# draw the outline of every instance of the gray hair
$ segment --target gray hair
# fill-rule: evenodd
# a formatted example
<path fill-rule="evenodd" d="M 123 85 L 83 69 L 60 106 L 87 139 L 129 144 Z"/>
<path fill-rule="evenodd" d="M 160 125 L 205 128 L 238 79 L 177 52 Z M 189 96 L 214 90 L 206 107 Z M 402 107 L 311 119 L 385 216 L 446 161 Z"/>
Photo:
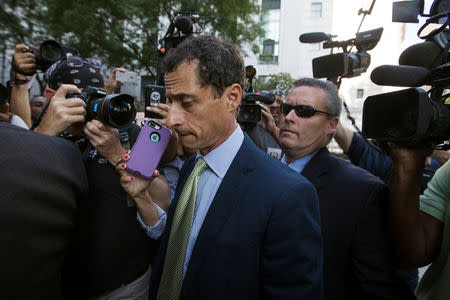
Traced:
<path fill-rule="evenodd" d="M 295 81 L 292 85 L 291 90 L 297 87 L 303 86 L 307 86 L 321 89 L 325 92 L 327 100 L 325 106 L 328 112 L 334 116 L 339 117 L 341 113 L 342 109 L 342 101 L 339 95 L 337 87 L 331 82 L 314 78 L 303 78 Z"/>

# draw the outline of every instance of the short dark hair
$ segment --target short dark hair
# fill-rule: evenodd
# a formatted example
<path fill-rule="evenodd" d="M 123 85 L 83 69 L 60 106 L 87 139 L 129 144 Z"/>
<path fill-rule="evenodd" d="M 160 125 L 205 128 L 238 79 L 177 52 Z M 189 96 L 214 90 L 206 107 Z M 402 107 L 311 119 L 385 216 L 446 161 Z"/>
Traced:
<path fill-rule="evenodd" d="M 297 87 L 306 86 L 318 88 L 324 91 L 327 97 L 327 100 L 325 104 L 327 111 L 334 116 L 340 116 L 342 109 L 342 101 L 339 95 L 337 87 L 333 83 L 329 81 L 312 78 L 302 78 L 295 81 L 292 85 L 291 90 Z"/>
<path fill-rule="evenodd" d="M 174 71 L 181 64 L 187 62 L 197 62 L 197 77 L 202 86 L 212 86 L 216 97 L 220 97 L 228 86 L 236 83 L 244 88 L 245 70 L 242 55 L 235 45 L 231 43 L 210 35 L 204 35 L 189 38 L 182 42 L 177 48 L 171 49 L 162 62 L 162 69 L 164 73 L 169 73 Z"/>

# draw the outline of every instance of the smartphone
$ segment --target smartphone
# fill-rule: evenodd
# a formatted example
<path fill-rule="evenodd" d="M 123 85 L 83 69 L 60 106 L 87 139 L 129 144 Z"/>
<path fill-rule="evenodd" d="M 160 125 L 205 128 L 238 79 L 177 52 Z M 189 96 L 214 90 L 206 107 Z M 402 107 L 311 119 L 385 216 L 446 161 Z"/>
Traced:
<path fill-rule="evenodd" d="M 137 73 L 129 71 L 128 72 L 124 72 L 116 71 L 116 79 L 117 81 L 126 82 L 138 82 L 138 80 L 140 80 Z"/>
<path fill-rule="evenodd" d="M 154 106 L 158 103 L 166 103 L 165 90 L 165 86 L 153 85 L 146 85 L 144 86 L 145 92 L 145 105 L 146 107 L 150 106 Z M 161 119 L 162 117 L 158 114 L 147 111 L 145 111 L 145 118 Z"/>
<path fill-rule="evenodd" d="M 136 141 L 131 150 L 130 154 L 130 158 L 127 162 L 127 170 L 132 172 L 147 179 L 151 178 L 155 170 L 170 139 L 171 131 L 164 126 L 152 120 L 150 120 L 145 123 L 138 136 Z"/>

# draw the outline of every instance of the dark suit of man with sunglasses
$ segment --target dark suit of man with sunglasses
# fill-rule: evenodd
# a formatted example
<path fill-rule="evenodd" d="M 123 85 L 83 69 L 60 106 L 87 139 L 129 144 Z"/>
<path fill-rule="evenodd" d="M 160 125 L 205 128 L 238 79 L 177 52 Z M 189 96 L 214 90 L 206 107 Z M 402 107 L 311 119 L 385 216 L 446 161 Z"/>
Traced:
<path fill-rule="evenodd" d="M 281 104 L 281 118 L 279 140 L 285 154 L 282 161 L 311 181 L 317 190 L 320 203 L 321 222 L 324 245 L 324 299 L 407 299 L 413 296 L 396 276 L 390 257 L 390 247 L 385 235 L 382 203 L 386 197 L 386 186 L 379 179 L 365 171 L 329 153 L 326 147 L 335 133 L 342 107 L 337 88 L 330 82 L 313 79 L 300 79 L 294 83 L 285 103 Z"/>

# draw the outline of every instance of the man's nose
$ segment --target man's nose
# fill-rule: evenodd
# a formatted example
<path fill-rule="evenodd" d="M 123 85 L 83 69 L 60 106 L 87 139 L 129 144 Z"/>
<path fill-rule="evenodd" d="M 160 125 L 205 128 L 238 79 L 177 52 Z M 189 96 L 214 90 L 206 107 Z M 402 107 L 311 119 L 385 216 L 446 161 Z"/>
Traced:
<path fill-rule="evenodd" d="M 178 109 L 172 104 L 169 108 L 167 118 L 167 127 L 171 129 L 174 128 L 178 127 L 182 125 L 184 121 L 182 112 Z"/>

